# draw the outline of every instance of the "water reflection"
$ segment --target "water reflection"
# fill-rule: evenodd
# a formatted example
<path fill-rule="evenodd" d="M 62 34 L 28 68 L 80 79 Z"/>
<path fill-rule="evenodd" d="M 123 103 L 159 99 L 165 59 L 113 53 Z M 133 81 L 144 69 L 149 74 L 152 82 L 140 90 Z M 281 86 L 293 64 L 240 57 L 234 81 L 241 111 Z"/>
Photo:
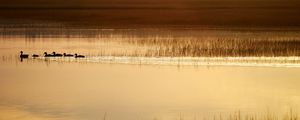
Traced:
<path fill-rule="evenodd" d="M 300 76 L 298 68 L 243 67 L 210 67 L 209 69 L 205 67 L 182 67 L 179 69 L 175 66 L 141 66 L 110 64 L 80 63 L 73 62 L 60 64 L 61 63 L 52 63 L 46 67 L 43 63 L 34 62 L 34 64 L 30 64 L 21 64 L 17 66 L 5 65 L 0 67 L 1 79 L 0 91 L 1 109 L 0 115 L 4 118 L 14 115 L 15 117 L 26 116 L 37 119 L 95 119 L 103 119 L 105 113 L 107 113 L 107 119 L 123 119 L 127 120 L 138 119 L 153 120 L 154 118 L 167 120 L 180 119 L 180 115 L 183 119 L 192 120 L 196 116 L 198 120 L 205 119 L 212 119 L 215 114 L 222 114 L 224 118 L 238 111 L 241 111 L 242 116 L 253 114 L 263 117 L 268 110 L 280 118 L 285 116 L 291 107 L 296 113 L 300 107 L 300 92 L 298 88 Z"/>
<path fill-rule="evenodd" d="M 17 56 L 14 57 L 2 56 L 1 62 L 6 63 L 10 63 L 11 61 L 22 62 L 25 60 L 32 63 L 37 62 L 46 62 L 44 63 L 49 64 L 52 62 L 68 63 L 68 62 L 91 63 L 117 64 L 121 64 L 142 65 L 161 65 L 166 66 L 164 65 L 181 66 L 195 66 L 193 67 L 202 66 L 242 66 L 265 67 L 300 67 L 300 58 L 295 56 L 287 57 L 129 57 L 123 56 L 119 57 L 115 56 L 91 56 L 77 57 L 72 56 L 56 57 L 51 55 L 51 57 L 48 56 L 44 57 L 36 57 L 24 58 Z"/>

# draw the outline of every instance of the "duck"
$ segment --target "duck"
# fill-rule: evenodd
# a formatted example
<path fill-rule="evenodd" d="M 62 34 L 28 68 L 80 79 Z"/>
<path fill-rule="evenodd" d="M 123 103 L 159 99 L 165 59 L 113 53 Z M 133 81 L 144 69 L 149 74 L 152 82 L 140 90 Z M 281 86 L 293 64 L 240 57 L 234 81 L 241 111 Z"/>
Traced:
<path fill-rule="evenodd" d="M 62 57 L 63 55 L 62 54 L 58 54 L 54 52 L 53 51 L 53 55 L 56 57 Z"/>
<path fill-rule="evenodd" d="M 27 54 L 23 54 L 23 51 L 20 51 L 20 58 L 28 58 L 29 55 Z"/>
<path fill-rule="evenodd" d="M 66 57 L 73 57 L 75 55 L 63 53 L 63 56 Z"/>
<path fill-rule="evenodd" d="M 40 56 L 36 54 L 32 54 L 32 56 L 33 58 L 38 57 Z"/>
<path fill-rule="evenodd" d="M 75 58 L 85 58 L 85 56 L 83 55 L 78 55 L 76 52 L 75 54 Z"/>
<path fill-rule="evenodd" d="M 44 57 L 55 57 L 55 56 L 51 54 L 47 54 L 47 52 L 44 52 Z"/>

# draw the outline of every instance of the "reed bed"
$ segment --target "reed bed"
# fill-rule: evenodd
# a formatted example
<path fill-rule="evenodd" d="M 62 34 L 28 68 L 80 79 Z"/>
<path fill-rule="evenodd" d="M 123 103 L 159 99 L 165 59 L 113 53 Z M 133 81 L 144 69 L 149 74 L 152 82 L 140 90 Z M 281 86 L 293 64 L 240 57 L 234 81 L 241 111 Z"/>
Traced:
<path fill-rule="evenodd" d="M 299 120 L 298 112 L 297 114 L 294 110 L 289 110 L 288 112 L 281 114 L 280 114 L 273 112 L 268 111 L 257 113 L 249 112 L 243 112 L 239 111 L 226 113 L 209 113 L 198 115 L 186 115 L 181 113 L 174 119 L 177 120 Z M 156 120 L 160 120 L 158 119 L 156 118 Z"/>
<path fill-rule="evenodd" d="M 300 56 L 300 30 L 283 30 L 279 29 L 271 30 L 254 29 L 248 30 L 243 29 L 239 30 L 237 29 L 233 30 L 219 29 L 67 29 L 63 27 L 59 28 L 51 27 L 53 28 L 4 28 L 0 29 L 0 35 L 3 39 L 7 39 L 11 37 L 15 37 L 29 39 L 31 40 L 45 38 L 67 38 L 70 42 L 74 38 L 86 39 L 89 43 L 105 42 L 108 46 L 112 43 L 116 43 L 122 47 L 116 48 L 106 49 L 99 48 L 98 52 L 100 56 L 123 56 L 146 57 L 277 57 Z"/>
<path fill-rule="evenodd" d="M 204 36 L 186 36 L 180 37 L 174 36 L 160 37 L 162 36 L 150 37 L 139 38 L 125 39 L 130 44 L 141 46 L 146 46 L 152 48 L 147 51 L 144 55 L 153 57 L 157 56 L 184 57 L 222 57 L 226 56 L 235 57 L 247 57 L 252 56 L 256 57 L 265 56 L 271 57 L 284 56 L 300 56 L 300 41 L 299 37 L 287 36 L 281 37 L 269 35 L 263 36 L 243 36 L 243 34 L 233 35 L 220 36 L 216 35 Z"/>

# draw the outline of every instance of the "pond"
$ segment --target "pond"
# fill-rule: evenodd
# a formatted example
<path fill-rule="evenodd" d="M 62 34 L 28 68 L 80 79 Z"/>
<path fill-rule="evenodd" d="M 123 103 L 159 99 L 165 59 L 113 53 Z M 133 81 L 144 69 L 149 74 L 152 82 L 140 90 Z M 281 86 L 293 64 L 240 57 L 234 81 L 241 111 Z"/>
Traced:
<path fill-rule="evenodd" d="M 138 50 L 142 54 L 141 49 L 153 48 L 146 45 L 142 46 L 134 44 L 120 42 L 123 38 L 90 38 L 44 37 L 32 39 L 18 36 L 20 37 L 2 37 L 0 41 L 1 56 L 0 65 L 0 119 L 12 120 L 88 120 L 92 119 L 115 120 L 218 120 L 226 119 L 230 120 L 267 119 L 286 119 L 295 118 L 300 108 L 300 70 L 297 56 L 282 56 L 286 57 L 293 57 L 291 61 L 282 61 L 276 57 L 267 58 L 272 60 L 270 66 L 269 61 L 256 59 L 254 63 L 249 65 L 249 61 L 237 60 L 243 64 L 236 66 L 237 61 L 225 61 L 228 59 L 222 59 L 222 64 L 214 64 L 215 57 L 208 57 L 204 61 L 211 64 L 201 64 L 203 60 L 196 64 L 170 64 L 174 56 L 163 61 L 164 56 L 145 56 L 141 59 L 133 52 Z M 83 54 L 87 58 L 69 58 L 65 57 L 55 58 L 46 58 L 42 56 L 44 52 L 52 53 L 52 51 L 59 53 Z M 21 50 L 30 55 L 28 59 L 20 61 L 19 54 Z M 140 62 L 133 61 L 130 57 L 138 57 Z M 37 58 L 30 58 L 33 53 L 41 56 Z M 272 65 L 274 60 L 281 65 L 277 66 Z M 266 66 L 255 63 L 267 63 Z M 286 66 L 285 62 L 293 65 Z M 109 59 L 103 57 L 115 57 Z M 162 61 L 157 64 L 157 60 Z M 183 59 L 187 58 L 181 55 Z M 230 57 L 234 59 L 239 57 Z M 147 62 L 143 62 L 145 58 Z"/>

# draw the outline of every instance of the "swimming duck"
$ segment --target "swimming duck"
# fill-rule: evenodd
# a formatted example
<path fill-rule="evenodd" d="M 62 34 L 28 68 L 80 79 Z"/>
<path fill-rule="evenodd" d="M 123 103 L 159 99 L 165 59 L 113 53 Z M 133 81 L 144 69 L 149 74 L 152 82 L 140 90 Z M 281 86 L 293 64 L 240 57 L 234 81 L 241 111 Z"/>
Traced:
<path fill-rule="evenodd" d="M 20 58 L 28 58 L 29 55 L 27 54 L 23 54 L 23 51 L 20 51 Z"/>
<path fill-rule="evenodd" d="M 38 57 L 40 56 L 36 54 L 32 54 L 32 56 L 33 58 Z"/>
<path fill-rule="evenodd" d="M 47 52 L 44 52 L 44 57 L 55 57 L 55 56 L 51 54 L 47 54 Z"/>
<path fill-rule="evenodd" d="M 75 58 L 84 58 L 86 56 L 81 55 L 77 55 L 77 52 L 75 55 Z"/>
<path fill-rule="evenodd" d="M 66 57 L 73 57 L 75 55 L 63 53 L 63 56 Z"/>
<path fill-rule="evenodd" d="M 53 51 L 53 55 L 56 57 L 62 57 L 63 55 L 62 54 L 58 54 L 54 52 Z"/>

